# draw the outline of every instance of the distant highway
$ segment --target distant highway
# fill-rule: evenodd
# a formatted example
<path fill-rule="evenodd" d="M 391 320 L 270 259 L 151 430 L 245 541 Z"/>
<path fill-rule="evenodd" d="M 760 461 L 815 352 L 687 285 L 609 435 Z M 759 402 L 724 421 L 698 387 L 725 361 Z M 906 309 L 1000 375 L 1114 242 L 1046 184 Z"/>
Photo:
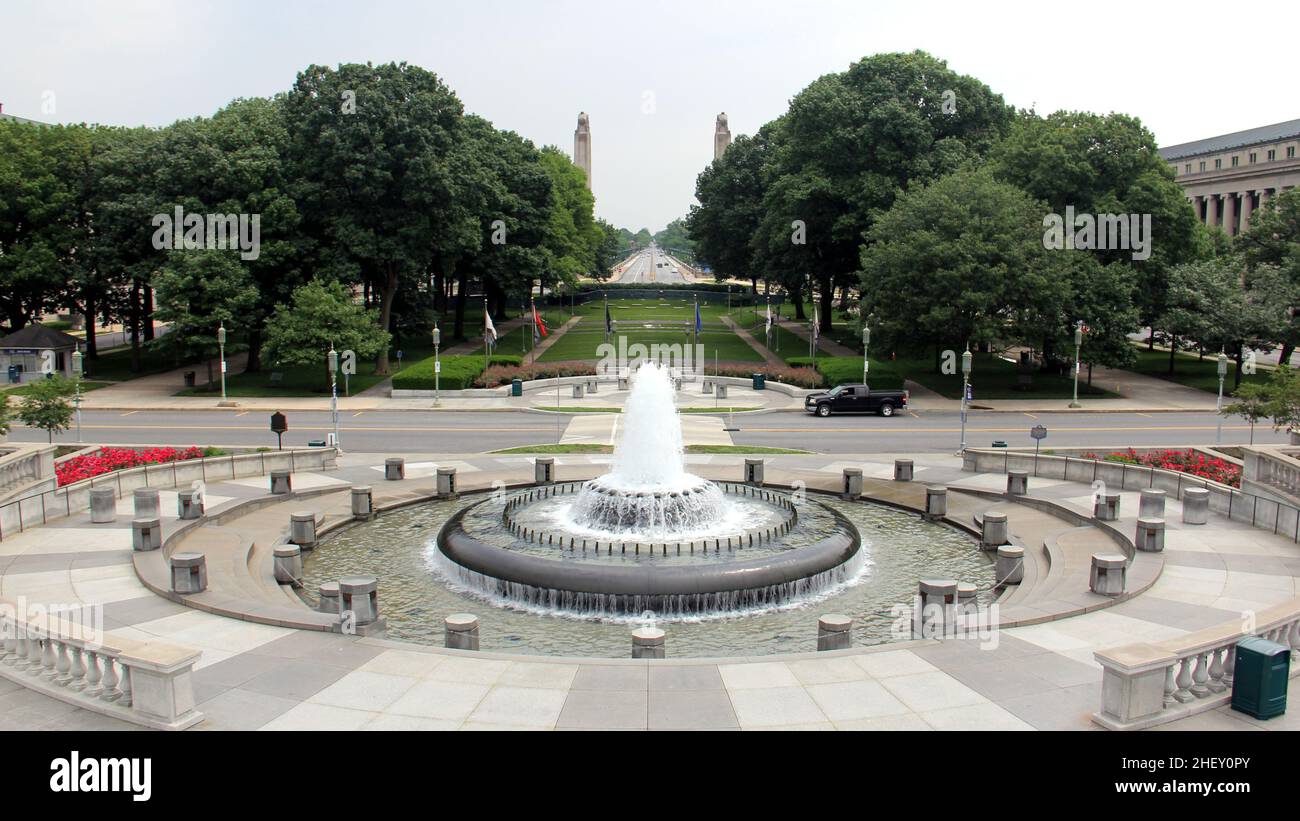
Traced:
<path fill-rule="evenodd" d="M 651 246 L 634 257 L 614 281 L 619 283 L 662 284 L 677 284 L 689 282 L 684 276 L 672 271 L 678 264 L 652 244 Z"/>

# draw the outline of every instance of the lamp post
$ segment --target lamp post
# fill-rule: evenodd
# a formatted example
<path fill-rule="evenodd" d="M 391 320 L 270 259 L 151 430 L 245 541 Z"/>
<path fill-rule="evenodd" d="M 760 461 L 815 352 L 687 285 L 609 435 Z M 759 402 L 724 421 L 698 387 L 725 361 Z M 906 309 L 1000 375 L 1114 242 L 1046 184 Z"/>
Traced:
<path fill-rule="evenodd" d="M 1073 398 L 1068 407 L 1074 409 L 1080 408 L 1081 406 L 1078 400 L 1079 381 L 1080 371 L 1080 352 L 1083 335 L 1083 320 L 1076 321 L 1074 335 L 1075 353 L 1074 368 L 1073 391 Z"/>
<path fill-rule="evenodd" d="M 964 453 L 966 446 L 967 399 L 969 392 L 969 379 L 972 368 L 972 355 L 967 344 L 966 349 L 962 355 L 961 362 L 963 377 L 963 386 L 961 400 L 961 435 L 960 452 Z"/>
<path fill-rule="evenodd" d="M 219 326 L 217 333 L 217 337 L 219 346 L 220 371 L 221 389 L 221 403 L 227 402 L 226 383 L 226 361 L 224 357 L 224 347 L 226 340 L 226 332 L 223 321 Z"/>
<path fill-rule="evenodd" d="M 331 380 L 331 406 L 332 422 L 334 430 L 334 446 L 341 451 L 339 436 L 337 394 L 337 375 L 339 359 L 338 354 L 331 343 L 327 356 L 328 368 Z"/>
<path fill-rule="evenodd" d="M 1228 357 L 1222 349 L 1217 359 L 1218 393 L 1216 404 L 1217 425 L 1216 432 L 1216 444 L 1220 444 L 1222 435 L 1222 417 L 1221 413 L 1224 383 L 1228 367 Z"/>
<path fill-rule="evenodd" d="M 433 345 L 435 349 L 435 407 L 440 406 L 440 357 L 439 353 L 440 345 L 440 330 L 435 320 L 435 324 L 432 334 Z"/>
<path fill-rule="evenodd" d="M 74 406 L 76 410 L 77 434 L 77 442 L 82 443 L 81 418 L 81 382 L 83 375 L 83 353 L 78 349 L 72 355 L 72 363 L 74 378 L 75 391 Z"/>
<path fill-rule="evenodd" d="M 869 360 L 869 354 L 870 332 L 869 326 L 864 319 L 862 338 L 864 350 L 863 373 L 863 380 L 864 384 L 868 382 Z"/>

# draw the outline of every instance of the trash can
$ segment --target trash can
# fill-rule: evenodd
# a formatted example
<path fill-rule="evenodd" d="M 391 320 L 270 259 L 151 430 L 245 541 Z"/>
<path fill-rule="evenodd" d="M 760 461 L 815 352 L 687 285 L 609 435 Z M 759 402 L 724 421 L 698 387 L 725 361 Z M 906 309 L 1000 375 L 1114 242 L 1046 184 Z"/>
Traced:
<path fill-rule="evenodd" d="M 185 387 L 194 387 L 196 383 L 196 371 L 186 371 L 184 374 L 184 383 Z"/>
<path fill-rule="evenodd" d="M 1245 713 L 1257 719 L 1267 719 L 1281 715 L 1285 712 L 1288 689 L 1290 658 L 1290 651 L 1287 647 L 1260 637 L 1249 637 L 1237 643 L 1233 679 L 1231 705 L 1232 709 Z"/>
<path fill-rule="evenodd" d="M 511 382 L 511 396 L 516 397 L 521 397 L 523 392 L 522 387 L 522 380 L 518 378 L 514 378 Z"/>
<path fill-rule="evenodd" d="M 752 373 L 752 386 L 753 390 L 765 390 L 765 374 L 761 373 Z"/>
<path fill-rule="evenodd" d="M 8 379 L 11 384 L 17 384 L 21 382 L 21 368 L 17 365 L 10 365 L 8 368 Z"/>

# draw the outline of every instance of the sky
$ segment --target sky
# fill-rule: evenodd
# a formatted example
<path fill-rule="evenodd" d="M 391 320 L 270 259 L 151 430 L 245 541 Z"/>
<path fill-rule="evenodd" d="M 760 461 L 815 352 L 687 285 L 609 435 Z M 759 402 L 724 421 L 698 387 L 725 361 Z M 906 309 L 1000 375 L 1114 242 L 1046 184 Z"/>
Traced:
<path fill-rule="evenodd" d="M 1300 29 L 1300 2 L 1273 0 L 1238 7 L 1208 2 L 915 2 L 812 0 L 585 0 L 372 0 L 365 2 L 274 0 L 103 0 L 0 0 L 0 102 L 5 113 L 46 121 L 158 126 L 215 111 L 236 97 L 267 96 L 290 89 L 298 72 L 312 64 L 405 61 L 437 73 L 458 95 L 467 109 L 542 145 L 554 144 L 571 154 L 578 111 L 590 114 L 596 212 L 619 227 L 659 229 L 693 205 L 695 176 L 711 161 L 715 116 L 726 111 L 733 136 L 751 133 L 786 110 L 789 100 L 812 81 L 873 53 L 924 50 L 985 83 L 1017 108 L 1128 113 L 1139 117 L 1164 146 L 1300 117 L 1294 90 L 1294 32 Z M 1244 25 L 1253 35 L 1244 42 L 1230 35 Z"/>

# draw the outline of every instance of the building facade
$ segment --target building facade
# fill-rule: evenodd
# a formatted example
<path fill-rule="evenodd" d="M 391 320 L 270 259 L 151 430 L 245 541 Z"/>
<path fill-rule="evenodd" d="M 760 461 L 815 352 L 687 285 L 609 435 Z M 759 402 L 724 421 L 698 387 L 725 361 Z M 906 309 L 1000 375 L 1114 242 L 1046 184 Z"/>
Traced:
<path fill-rule="evenodd" d="M 1159 153 L 1170 165 L 1199 218 L 1206 225 L 1219 227 L 1232 237 L 1248 229 L 1253 212 L 1279 193 L 1300 184 L 1300 119 L 1162 148 Z"/>

